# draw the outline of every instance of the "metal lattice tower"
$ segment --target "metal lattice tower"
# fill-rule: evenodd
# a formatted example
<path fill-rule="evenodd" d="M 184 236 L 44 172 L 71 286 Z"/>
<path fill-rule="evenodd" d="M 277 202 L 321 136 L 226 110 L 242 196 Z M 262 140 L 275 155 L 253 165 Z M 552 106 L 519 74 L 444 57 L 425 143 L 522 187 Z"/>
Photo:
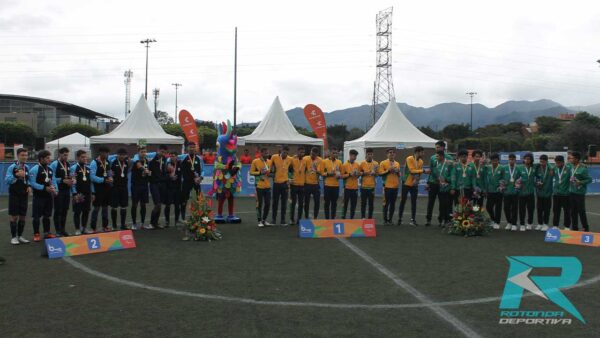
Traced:
<path fill-rule="evenodd" d="M 389 102 L 394 99 L 395 95 L 393 86 L 392 69 L 392 27 L 393 7 L 391 7 L 379 12 L 376 16 L 376 25 L 377 29 L 376 38 L 376 79 L 374 83 L 373 99 L 371 115 L 373 125 L 376 121 L 383 112 L 384 108 L 379 107 L 380 104 Z"/>
<path fill-rule="evenodd" d="M 128 70 L 124 72 L 124 74 L 125 80 L 124 80 L 126 92 L 125 101 L 125 118 L 127 117 L 130 112 L 130 101 L 131 81 L 133 76 L 133 72 L 130 70 Z"/>

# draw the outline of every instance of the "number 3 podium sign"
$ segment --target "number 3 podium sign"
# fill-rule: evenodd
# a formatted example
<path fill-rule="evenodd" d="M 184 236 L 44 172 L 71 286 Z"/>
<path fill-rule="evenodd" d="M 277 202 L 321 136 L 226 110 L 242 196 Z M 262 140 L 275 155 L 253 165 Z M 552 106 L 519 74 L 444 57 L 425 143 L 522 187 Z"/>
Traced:
<path fill-rule="evenodd" d="M 551 242 L 568 244 L 586 246 L 596 247 L 600 247 L 600 233 L 585 232 L 566 230 L 562 230 L 558 228 L 551 228 L 546 231 L 545 242 Z"/>
<path fill-rule="evenodd" d="M 54 259 L 69 256 L 73 256 L 97 253 L 118 250 L 135 248 L 136 244 L 131 230 L 117 231 L 78 236 L 74 236 L 48 239 L 45 240 L 45 246 L 49 258 Z"/>
<path fill-rule="evenodd" d="M 357 220 L 348 220 L 344 219 L 332 220 L 319 220 L 301 219 L 299 226 L 299 238 L 321 238 L 344 237 L 376 237 L 375 219 Z"/>

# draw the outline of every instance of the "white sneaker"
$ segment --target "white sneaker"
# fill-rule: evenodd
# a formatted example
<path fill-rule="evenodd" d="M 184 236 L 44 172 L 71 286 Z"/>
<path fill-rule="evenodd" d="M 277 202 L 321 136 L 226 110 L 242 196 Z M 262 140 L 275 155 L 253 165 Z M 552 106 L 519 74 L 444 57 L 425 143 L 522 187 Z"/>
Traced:
<path fill-rule="evenodd" d="M 139 227 L 137 223 L 133 223 L 131 226 L 131 230 L 139 230 Z"/>
<path fill-rule="evenodd" d="M 77 229 L 79 230 L 76 230 L 75 235 L 78 236 L 82 234 L 81 230 Z"/>
<path fill-rule="evenodd" d="M 143 229 L 147 230 L 151 230 L 155 228 L 150 224 L 145 224 L 147 225 L 143 225 Z"/>
<path fill-rule="evenodd" d="M 511 231 L 517 231 L 518 229 L 519 228 L 515 225 L 511 225 Z"/>
<path fill-rule="evenodd" d="M 526 230 L 532 230 L 533 229 L 533 225 L 529 224 L 526 226 Z M 522 229 L 521 231 L 523 231 Z"/>
<path fill-rule="evenodd" d="M 535 230 L 540 231 L 542 229 L 542 225 L 538 224 L 537 226 L 536 224 Z"/>
<path fill-rule="evenodd" d="M 549 228 L 549 226 L 544 224 L 545 225 L 542 225 L 541 231 L 545 231 L 544 232 L 548 230 Z"/>
<path fill-rule="evenodd" d="M 91 229 L 86 229 L 82 232 L 85 234 L 94 234 L 95 232 Z"/>
<path fill-rule="evenodd" d="M 505 230 L 511 230 L 512 226 L 510 223 L 507 223 L 506 228 L 505 226 Z"/>
<path fill-rule="evenodd" d="M 15 237 L 11 239 L 10 243 L 13 245 L 19 245 L 20 243 L 18 239 L 18 237 Z"/>
<path fill-rule="evenodd" d="M 264 221 L 259 221 L 258 223 L 258 227 L 261 228 L 265 226 L 266 225 L 262 222 Z"/>
<path fill-rule="evenodd" d="M 522 233 L 523 232 L 527 230 L 528 230 L 528 228 L 522 225 L 521 225 L 519 229 Z"/>
<path fill-rule="evenodd" d="M 496 223 L 493 223 L 492 227 L 494 227 L 492 228 L 497 230 L 500 229 L 500 225 Z"/>
<path fill-rule="evenodd" d="M 19 242 L 23 244 L 27 244 L 31 242 L 25 238 L 21 236 L 19 236 L 18 239 Z"/>
<path fill-rule="evenodd" d="M 273 224 L 272 224 L 267 221 L 263 221 L 264 226 L 273 226 Z"/>

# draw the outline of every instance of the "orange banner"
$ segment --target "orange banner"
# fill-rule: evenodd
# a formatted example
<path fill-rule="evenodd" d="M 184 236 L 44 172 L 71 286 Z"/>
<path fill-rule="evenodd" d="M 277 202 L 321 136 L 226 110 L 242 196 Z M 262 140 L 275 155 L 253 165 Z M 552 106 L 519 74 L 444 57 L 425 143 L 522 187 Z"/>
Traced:
<path fill-rule="evenodd" d="M 327 130 L 325 118 L 324 114 L 321 109 L 317 106 L 313 104 L 309 104 L 304 107 L 304 114 L 306 118 L 317 137 L 323 139 L 325 149 L 328 149 L 327 142 Z"/>
<path fill-rule="evenodd" d="M 186 110 L 181 110 L 179 113 L 179 122 L 181 126 L 183 132 L 188 142 L 194 142 L 199 148 L 199 137 L 195 121 L 192 115 Z"/>

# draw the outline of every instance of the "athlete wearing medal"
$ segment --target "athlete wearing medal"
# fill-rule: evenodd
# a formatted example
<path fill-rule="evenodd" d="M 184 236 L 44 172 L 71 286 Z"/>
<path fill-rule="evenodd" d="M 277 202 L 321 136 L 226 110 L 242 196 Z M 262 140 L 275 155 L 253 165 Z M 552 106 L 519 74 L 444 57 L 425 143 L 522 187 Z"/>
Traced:
<path fill-rule="evenodd" d="M 581 152 L 573 151 L 570 156 L 570 160 L 572 169 L 569 181 L 570 182 L 569 195 L 571 209 L 572 225 L 572 230 L 579 230 L 578 223 L 580 219 L 585 232 L 589 231 L 589 224 L 587 218 L 585 202 L 585 196 L 587 192 L 587 185 L 591 183 L 592 179 L 590 176 L 586 165 L 580 163 L 581 159 Z"/>
<path fill-rule="evenodd" d="M 536 192 L 537 214 L 538 224 L 534 230 L 547 231 L 550 218 L 550 214 L 552 201 L 552 182 L 553 170 L 548 163 L 548 156 L 544 154 L 540 156 L 540 162 L 538 166 L 536 166 Z"/>
<path fill-rule="evenodd" d="M 146 205 L 149 201 L 149 191 L 148 184 L 151 173 L 148 167 L 147 151 L 145 146 L 138 146 L 138 154 L 134 155 L 131 173 L 131 188 L 132 204 L 131 208 L 132 224 L 132 230 L 138 230 L 141 228 L 150 230 L 154 228 L 149 224 L 144 224 L 146 216 Z M 138 226 L 137 219 L 137 211 L 138 203 L 140 206 L 140 216 L 141 224 Z"/>
<path fill-rule="evenodd" d="M 181 181 L 181 165 L 177 158 L 177 152 L 171 150 L 169 157 L 166 162 L 168 176 L 166 185 L 167 193 L 164 212 L 165 222 L 166 222 L 165 227 L 170 227 L 170 217 L 171 205 L 174 205 L 174 224 L 177 226 L 180 221 L 180 213 Z"/>
<path fill-rule="evenodd" d="M 78 150 L 76 153 L 77 162 L 71 166 L 70 171 L 75 179 L 75 184 L 72 185 L 71 190 L 73 205 L 73 218 L 76 232 L 75 233 L 76 235 L 80 235 L 84 233 L 93 233 L 92 231 L 86 228 L 91 207 L 92 185 L 90 177 L 90 169 L 87 163 L 87 153 L 83 150 Z"/>
<path fill-rule="evenodd" d="M 29 173 L 29 184 L 33 190 L 33 197 L 32 212 L 34 235 L 34 241 L 39 242 L 41 239 L 40 232 L 40 218 L 42 218 L 44 238 L 53 238 L 56 236 L 50 232 L 50 218 L 52 214 L 53 206 L 53 198 L 57 193 L 57 189 L 56 182 L 53 178 L 53 172 L 49 165 L 51 161 L 51 154 L 48 150 L 43 150 L 38 153 L 38 164 L 33 167 Z"/>
<path fill-rule="evenodd" d="M 109 150 L 106 146 L 99 148 L 99 156 L 90 163 L 90 178 L 93 184 L 92 187 L 92 203 L 93 207 L 90 225 L 91 229 L 95 232 L 98 218 L 98 214 L 101 209 L 102 225 L 103 231 L 111 231 L 108 227 L 109 222 L 108 215 L 108 207 L 111 195 L 111 191 L 113 180 L 108 161 L 108 156 Z"/>
<path fill-rule="evenodd" d="M 427 180 L 426 190 L 428 191 L 428 201 L 426 219 L 426 226 L 431 225 L 433 211 L 439 190 L 440 186 L 436 180 Z M 450 165 L 453 159 L 451 155 L 445 152 L 446 144 L 444 141 L 440 140 L 435 145 L 436 153 L 430 157 L 430 168 L 434 168 L 437 164 L 437 151 L 443 151 L 444 153 L 445 162 Z M 438 220 L 441 224 L 440 216 L 438 216 Z"/>
<path fill-rule="evenodd" d="M 110 155 L 108 159 L 110 167 L 110 172 L 112 172 L 114 181 L 111 190 L 111 199 L 110 203 L 111 209 L 111 218 L 113 231 L 118 229 L 118 214 L 120 217 L 120 230 L 126 230 L 126 219 L 129 196 L 128 189 L 128 177 L 130 166 L 127 152 L 123 147 L 117 150 L 117 155 Z"/>
<path fill-rule="evenodd" d="M 346 219 L 349 201 L 350 203 L 350 219 L 354 219 L 357 204 L 358 192 L 358 181 L 361 175 L 360 167 L 356 159 L 358 152 L 352 148 L 349 152 L 349 159 L 342 165 L 342 176 L 344 184 L 343 215 L 343 219 Z"/>
<path fill-rule="evenodd" d="M 260 151 L 261 157 L 254 159 L 252 162 L 250 170 L 250 175 L 254 176 L 255 180 L 256 194 L 256 208 L 258 223 L 258 227 L 262 227 L 270 225 L 267 221 L 270 206 L 271 192 L 271 187 L 270 178 L 272 175 L 271 168 L 271 162 L 267 158 L 267 149 L 263 147 Z"/>
<path fill-rule="evenodd" d="M 507 222 L 505 230 L 517 231 L 517 223 L 519 199 L 520 179 L 521 174 L 519 168 L 516 164 L 516 154 L 509 154 L 509 163 L 505 168 L 502 183 L 505 187 L 503 191 L 504 199 L 503 201 L 504 205 L 504 211 Z"/>
<path fill-rule="evenodd" d="M 484 200 L 487 194 L 487 172 L 488 168 L 483 162 L 483 152 L 480 150 L 474 150 L 472 153 L 473 160 L 472 164 L 471 164 L 475 172 L 475 176 L 473 182 L 473 193 L 472 198 L 473 204 L 483 208 L 484 204 Z"/>
<path fill-rule="evenodd" d="M 313 219 L 317 219 L 319 214 L 321 192 L 319 182 L 320 175 L 318 174 L 322 159 L 319 155 L 319 149 L 314 146 L 311 150 L 310 155 L 304 156 L 303 160 L 304 164 L 305 172 L 304 199 L 304 215 L 307 219 L 309 218 L 310 200 L 312 195 L 313 203 Z"/>
<path fill-rule="evenodd" d="M 434 162 L 435 166 L 431 168 L 431 173 L 428 178 L 429 185 L 436 184 L 438 188 L 436 195 L 439 199 L 438 206 L 438 218 L 440 227 L 445 227 L 451 222 L 452 204 L 452 199 L 450 194 L 451 188 L 451 182 L 453 178 L 453 165 L 452 161 L 448 160 L 444 150 L 438 150 L 436 153 L 436 158 Z"/>
<path fill-rule="evenodd" d="M 424 153 L 423 147 L 418 146 L 414 148 L 414 154 L 405 158 L 405 167 L 404 171 L 400 205 L 399 210 L 399 216 L 398 225 L 402 225 L 402 219 L 409 192 L 411 196 L 411 220 L 409 225 L 414 226 L 418 226 L 416 219 L 416 212 L 419 182 L 422 174 L 426 172 L 423 168 L 423 162 L 422 158 Z"/>
<path fill-rule="evenodd" d="M 290 209 L 290 223 L 297 226 L 302 216 L 304 209 L 304 196 L 305 174 L 305 163 L 303 159 L 305 151 L 303 147 L 298 147 L 296 156 L 293 157 L 291 167 L 293 171 L 291 184 L 290 185 L 291 202 Z M 295 217 L 296 211 L 296 205 L 298 206 L 297 211 L 297 217 Z"/>
<path fill-rule="evenodd" d="M 165 227 L 159 224 L 159 220 L 161 212 L 162 204 L 166 204 L 167 200 L 167 183 L 168 177 L 166 168 L 167 168 L 166 162 L 167 148 L 165 145 L 159 145 L 159 151 L 150 159 L 149 168 L 151 173 L 150 180 L 150 190 L 152 197 L 154 207 L 151 213 L 151 218 L 150 223 L 154 228 L 162 229 Z"/>
<path fill-rule="evenodd" d="M 28 196 L 31 190 L 28 180 L 29 169 L 25 162 L 26 162 L 28 155 L 27 149 L 19 148 L 17 151 L 18 160 L 7 168 L 5 179 L 5 183 L 9 186 L 9 201 L 8 210 L 11 234 L 11 244 L 16 245 L 29 243 L 29 240 L 25 239 L 23 235 L 28 206 Z"/>
<path fill-rule="evenodd" d="M 61 148 L 57 159 L 49 165 L 53 172 L 58 185 L 58 192 L 54 199 L 54 217 L 53 217 L 56 234 L 60 236 L 69 236 L 69 235 L 65 228 L 66 224 L 67 214 L 69 209 L 71 193 L 71 186 L 75 183 L 70 172 L 69 163 L 68 165 L 69 148 Z"/>
<path fill-rule="evenodd" d="M 178 157 L 180 162 L 181 184 L 180 210 L 182 219 L 185 220 L 186 216 L 187 203 L 190 197 L 191 190 L 199 191 L 201 183 L 203 179 L 203 166 L 201 157 L 197 154 L 198 148 L 195 143 L 189 142 L 187 148 L 187 154 L 183 154 Z"/>
<path fill-rule="evenodd" d="M 521 168 L 521 173 L 520 177 L 521 181 L 521 188 L 519 194 L 519 205 L 520 231 L 532 230 L 533 226 L 535 203 L 535 194 L 534 196 L 536 181 L 536 170 L 533 161 L 533 154 L 528 153 L 523 156 L 524 165 Z M 525 221 L 527 221 L 527 225 L 525 225 Z"/>
<path fill-rule="evenodd" d="M 495 230 L 500 228 L 503 198 L 503 193 L 506 185 L 503 182 L 505 174 L 505 168 L 499 164 L 500 156 L 496 152 L 490 156 L 491 164 L 487 167 L 486 174 L 485 183 L 487 194 L 487 199 L 486 208 L 493 222 L 492 226 Z"/>
<path fill-rule="evenodd" d="M 361 215 L 362 219 L 373 218 L 374 204 L 374 193 L 377 174 L 378 176 L 378 162 L 373 160 L 373 149 L 368 147 L 365 151 L 365 160 L 360 164 L 361 184 L 360 190 L 361 204 Z M 367 211 L 367 205 L 368 207 L 368 214 Z"/>
<path fill-rule="evenodd" d="M 560 215 L 564 212 L 563 224 L 565 228 L 570 228 L 572 219 L 571 216 L 571 211 L 569 195 L 570 183 L 569 179 L 571 175 L 571 165 L 565 163 L 565 159 L 561 154 L 555 157 L 554 179 L 553 194 L 553 226 L 558 227 L 560 226 Z"/>

